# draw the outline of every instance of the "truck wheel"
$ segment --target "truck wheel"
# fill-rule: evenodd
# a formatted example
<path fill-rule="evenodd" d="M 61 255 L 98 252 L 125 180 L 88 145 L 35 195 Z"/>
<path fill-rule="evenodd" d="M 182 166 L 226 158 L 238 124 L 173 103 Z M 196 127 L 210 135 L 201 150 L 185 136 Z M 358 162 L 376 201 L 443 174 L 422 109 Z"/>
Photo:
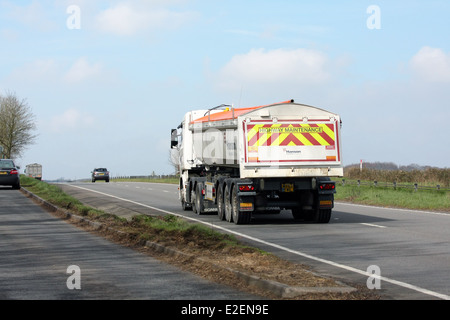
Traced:
<path fill-rule="evenodd" d="M 220 221 L 221 219 L 221 221 L 225 220 L 225 212 L 224 203 L 223 188 L 219 186 L 218 192 L 217 195 L 217 199 L 218 217 Z"/>
<path fill-rule="evenodd" d="M 315 222 L 320 223 L 327 223 L 330 221 L 332 209 L 317 209 L 315 213 L 314 220 Z"/>
<path fill-rule="evenodd" d="M 297 207 L 298 208 L 293 208 L 291 209 L 292 211 L 293 218 L 296 220 L 304 219 L 304 213 L 301 208 Z"/>
<path fill-rule="evenodd" d="M 239 209 L 239 199 L 237 193 L 237 186 L 235 185 L 232 192 L 231 199 L 231 204 L 232 214 L 233 220 L 235 224 L 247 224 L 250 222 L 251 218 L 251 213 L 249 212 L 241 212 Z"/>
<path fill-rule="evenodd" d="M 200 215 L 204 213 L 203 196 L 202 198 L 201 188 L 201 184 L 198 184 L 196 190 L 196 213 Z"/>
<path fill-rule="evenodd" d="M 195 213 L 197 213 L 196 200 L 196 194 L 195 190 L 192 190 L 191 193 L 191 199 L 192 211 Z"/>
<path fill-rule="evenodd" d="M 186 192 L 184 192 L 182 191 L 183 185 L 181 180 L 180 184 L 179 193 L 179 199 L 181 199 L 181 204 L 183 211 L 187 211 L 191 209 L 192 209 L 192 207 L 190 203 L 186 202 L 185 196 L 187 196 Z"/>
<path fill-rule="evenodd" d="M 181 204 L 183 211 L 187 211 L 192 208 L 190 206 L 183 198 L 181 201 Z"/>
<path fill-rule="evenodd" d="M 232 211 L 231 204 L 230 193 L 229 188 L 226 187 L 225 189 L 224 202 L 225 216 L 225 220 L 228 222 L 232 222 Z"/>

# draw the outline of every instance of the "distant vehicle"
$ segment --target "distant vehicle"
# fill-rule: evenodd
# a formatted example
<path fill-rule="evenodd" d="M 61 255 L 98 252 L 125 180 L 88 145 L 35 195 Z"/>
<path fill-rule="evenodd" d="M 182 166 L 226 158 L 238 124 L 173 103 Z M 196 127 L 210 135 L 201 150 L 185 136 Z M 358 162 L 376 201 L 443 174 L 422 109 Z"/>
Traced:
<path fill-rule="evenodd" d="M 42 180 L 42 165 L 41 165 L 37 163 L 33 163 L 35 164 L 30 164 L 26 166 L 25 171 L 24 173 L 29 177 L 34 178 L 38 180 Z"/>
<path fill-rule="evenodd" d="M 0 185 L 8 185 L 12 186 L 13 189 L 20 189 L 20 179 L 18 169 L 20 169 L 20 167 L 15 165 L 13 160 L 9 159 L 0 159 Z"/>
<path fill-rule="evenodd" d="M 92 172 L 92 182 L 94 182 L 97 180 L 105 180 L 105 182 L 109 182 L 109 171 L 105 168 L 95 168 Z"/>

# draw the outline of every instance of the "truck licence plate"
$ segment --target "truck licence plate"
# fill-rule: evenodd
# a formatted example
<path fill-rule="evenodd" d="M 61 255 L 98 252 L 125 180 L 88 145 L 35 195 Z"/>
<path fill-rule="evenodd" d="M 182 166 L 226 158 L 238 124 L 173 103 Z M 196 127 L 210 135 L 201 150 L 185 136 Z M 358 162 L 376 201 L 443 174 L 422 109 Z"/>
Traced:
<path fill-rule="evenodd" d="M 294 184 L 290 183 L 284 183 L 286 184 L 282 184 L 282 192 L 294 192 Z"/>

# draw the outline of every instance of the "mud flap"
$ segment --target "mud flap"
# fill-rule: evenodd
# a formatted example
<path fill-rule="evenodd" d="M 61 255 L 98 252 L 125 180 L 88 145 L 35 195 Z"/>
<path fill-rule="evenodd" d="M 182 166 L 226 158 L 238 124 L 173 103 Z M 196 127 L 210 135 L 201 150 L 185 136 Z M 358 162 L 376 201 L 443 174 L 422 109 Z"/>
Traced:
<path fill-rule="evenodd" d="M 321 209 L 333 209 L 334 207 L 334 195 L 332 194 L 326 194 L 324 195 L 319 195 L 318 204 L 318 208 Z"/>
<path fill-rule="evenodd" d="M 244 196 L 240 196 L 239 199 L 239 210 L 242 211 L 250 212 L 254 211 L 255 206 L 254 203 L 254 197 Z"/>

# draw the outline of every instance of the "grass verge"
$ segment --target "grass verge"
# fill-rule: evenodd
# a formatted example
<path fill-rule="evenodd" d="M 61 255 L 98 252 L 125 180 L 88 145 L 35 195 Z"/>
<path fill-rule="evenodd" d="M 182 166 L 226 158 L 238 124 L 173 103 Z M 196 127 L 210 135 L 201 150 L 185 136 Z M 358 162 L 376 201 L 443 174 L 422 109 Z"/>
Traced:
<path fill-rule="evenodd" d="M 450 212 L 450 192 L 446 191 L 430 190 L 421 189 L 417 190 L 400 188 L 396 189 L 386 187 L 378 186 L 377 187 L 364 185 L 359 186 L 355 185 L 342 185 L 337 182 L 336 187 L 337 192 L 335 195 L 335 201 L 345 201 L 354 203 L 387 207 L 405 208 L 419 210 L 426 210 Z"/>
<path fill-rule="evenodd" d="M 210 245 L 212 243 L 219 247 L 230 246 L 242 246 L 233 235 L 223 234 L 205 226 L 188 222 L 178 217 L 171 215 L 152 216 L 144 215 L 136 215 L 132 217 L 131 221 L 127 221 L 126 219 L 85 205 L 75 198 L 63 192 L 59 187 L 31 178 L 25 176 L 21 176 L 21 185 L 31 192 L 56 206 L 70 211 L 81 216 L 86 217 L 94 221 L 102 222 L 103 221 L 116 222 L 116 227 L 124 231 L 139 230 L 138 238 L 143 241 L 152 240 L 167 241 L 171 239 L 193 238 Z"/>

